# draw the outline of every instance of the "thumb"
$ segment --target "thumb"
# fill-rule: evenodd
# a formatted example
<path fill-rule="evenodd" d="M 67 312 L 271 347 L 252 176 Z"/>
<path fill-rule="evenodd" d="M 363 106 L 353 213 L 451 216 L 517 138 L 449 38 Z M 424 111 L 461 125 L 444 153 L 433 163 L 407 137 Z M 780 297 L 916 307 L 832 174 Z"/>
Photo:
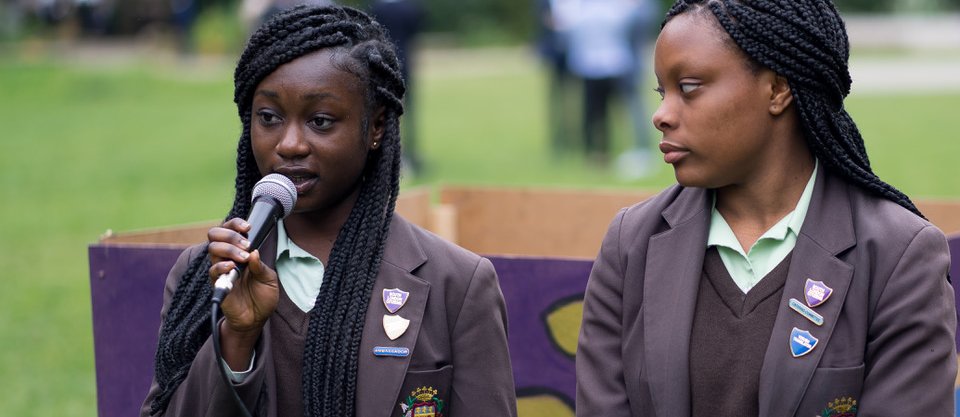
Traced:
<path fill-rule="evenodd" d="M 259 250 L 254 250 L 250 255 L 248 262 L 248 270 L 252 278 L 260 282 L 268 282 L 272 280 L 271 275 L 272 270 L 262 262 Z"/>

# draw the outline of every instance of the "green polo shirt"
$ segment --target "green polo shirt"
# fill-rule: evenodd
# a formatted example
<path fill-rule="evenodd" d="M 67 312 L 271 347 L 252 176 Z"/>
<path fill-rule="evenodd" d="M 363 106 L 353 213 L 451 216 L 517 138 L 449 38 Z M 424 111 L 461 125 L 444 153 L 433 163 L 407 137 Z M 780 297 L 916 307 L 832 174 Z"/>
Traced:
<path fill-rule="evenodd" d="M 795 247 L 798 235 L 807 213 L 811 199 L 819 163 L 816 161 L 814 169 L 794 210 L 769 229 L 753 244 L 749 251 L 745 253 L 731 228 L 716 208 L 715 196 L 711 216 L 710 228 L 706 247 L 715 246 L 728 272 L 740 289 L 746 293 L 779 264 Z"/>
<path fill-rule="evenodd" d="M 277 223 L 277 234 L 278 238 L 277 245 L 276 271 L 281 284 L 288 297 L 304 312 L 309 312 L 313 307 L 320 290 L 324 273 L 324 266 L 320 260 L 308 252 L 298 246 L 288 237 L 282 220 Z"/>

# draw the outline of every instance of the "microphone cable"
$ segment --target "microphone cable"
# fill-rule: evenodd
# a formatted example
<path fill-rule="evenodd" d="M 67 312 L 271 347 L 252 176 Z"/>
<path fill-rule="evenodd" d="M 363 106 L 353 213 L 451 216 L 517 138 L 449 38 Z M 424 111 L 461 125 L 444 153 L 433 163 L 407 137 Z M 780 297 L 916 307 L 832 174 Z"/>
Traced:
<path fill-rule="evenodd" d="M 228 375 L 222 355 L 220 340 L 219 321 L 218 317 L 220 308 L 220 301 L 215 299 L 211 302 L 211 314 L 212 338 L 214 350 L 216 358 L 216 364 L 223 381 L 236 405 L 240 409 L 242 417 L 253 417 L 240 398 L 232 381 Z"/>

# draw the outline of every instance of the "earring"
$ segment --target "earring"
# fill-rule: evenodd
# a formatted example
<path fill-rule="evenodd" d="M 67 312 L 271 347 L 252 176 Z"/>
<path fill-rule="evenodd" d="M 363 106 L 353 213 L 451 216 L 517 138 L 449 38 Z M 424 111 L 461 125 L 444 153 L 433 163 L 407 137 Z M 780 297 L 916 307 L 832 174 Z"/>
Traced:
<path fill-rule="evenodd" d="M 375 150 L 378 146 L 379 142 L 375 141 L 372 144 L 372 146 Z"/>

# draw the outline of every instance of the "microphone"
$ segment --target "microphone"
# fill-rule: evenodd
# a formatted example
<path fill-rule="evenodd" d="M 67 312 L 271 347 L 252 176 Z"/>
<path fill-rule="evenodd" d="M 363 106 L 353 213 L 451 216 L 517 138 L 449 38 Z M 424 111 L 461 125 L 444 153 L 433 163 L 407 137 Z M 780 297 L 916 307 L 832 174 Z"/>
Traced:
<path fill-rule="evenodd" d="M 297 193 L 296 188 L 292 181 L 283 175 L 274 173 L 266 176 L 256 183 L 252 192 L 252 208 L 247 221 L 251 226 L 248 236 L 251 251 L 260 247 L 267 236 L 276 225 L 277 221 L 290 214 L 297 200 Z M 220 304 L 233 287 L 234 282 L 242 275 L 245 264 L 240 264 L 227 273 L 222 275 L 216 280 L 212 302 Z"/>

